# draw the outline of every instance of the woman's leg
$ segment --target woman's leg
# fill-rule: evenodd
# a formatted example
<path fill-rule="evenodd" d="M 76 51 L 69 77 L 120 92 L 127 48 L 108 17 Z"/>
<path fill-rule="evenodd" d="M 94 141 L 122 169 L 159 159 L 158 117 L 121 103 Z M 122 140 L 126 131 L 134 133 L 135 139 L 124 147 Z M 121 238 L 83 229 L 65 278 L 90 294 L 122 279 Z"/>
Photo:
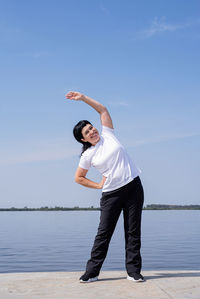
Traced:
<path fill-rule="evenodd" d="M 140 252 L 141 244 L 141 218 L 142 210 L 144 199 L 144 193 L 142 185 L 139 177 L 138 177 L 127 185 L 127 192 L 124 201 L 123 211 L 124 219 L 125 243 L 126 253 L 126 268 L 128 274 L 133 273 L 140 273 L 142 265 L 142 261 Z"/>
<path fill-rule="evenodd" d="M 119 192 L 110 191 L 112 192 L 107 192 L 103 193 L 101 200 L 101 210 L 100 221 L 97 234 L 95 238 L 94 244 L 91 252 L 91 256 L 90 260 L 88 260 L 86 268 L 86 272 L 90 274 L 98 276 L 99 272 L 107 254 L 109 244 L 117 222 L 121 212 L 122 208 L 120 200 Z"/>

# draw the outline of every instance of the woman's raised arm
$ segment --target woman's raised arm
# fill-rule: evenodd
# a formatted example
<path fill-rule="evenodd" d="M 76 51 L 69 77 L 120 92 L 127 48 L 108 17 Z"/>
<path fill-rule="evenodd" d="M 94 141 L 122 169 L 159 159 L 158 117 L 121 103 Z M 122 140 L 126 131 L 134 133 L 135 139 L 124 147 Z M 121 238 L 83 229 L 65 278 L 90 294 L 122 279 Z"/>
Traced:
<path fill-rule="evenodd" d="M 100 115 L 100 117 L 102 125 L 111 128 L 113 128 L 113 125 L 111 117 L 106 107 L 97 101 L 85 95 L 80 93 L 80 92 L 71 91 L 66 94 L 66 98 L 71 100 L 82 101 L 89 105 L 90 106 L 97 111 Z"/>

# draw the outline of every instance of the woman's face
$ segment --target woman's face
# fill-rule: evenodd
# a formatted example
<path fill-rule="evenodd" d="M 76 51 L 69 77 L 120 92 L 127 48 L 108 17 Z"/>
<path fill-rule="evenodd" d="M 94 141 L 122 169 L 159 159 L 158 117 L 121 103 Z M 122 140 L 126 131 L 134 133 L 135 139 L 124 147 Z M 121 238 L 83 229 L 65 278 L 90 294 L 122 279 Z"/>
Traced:
<path fill-rule="evenodd" d="M 87 125 L 83 127 L 82 131 L 82 135 L 83 137 L 82 141 L 91 143 L 92 145 L 96 145 L 97 143 L 100 139 L 100 137 L 97 129 L 92 126 L 91 124 L 87 124 Z"/>

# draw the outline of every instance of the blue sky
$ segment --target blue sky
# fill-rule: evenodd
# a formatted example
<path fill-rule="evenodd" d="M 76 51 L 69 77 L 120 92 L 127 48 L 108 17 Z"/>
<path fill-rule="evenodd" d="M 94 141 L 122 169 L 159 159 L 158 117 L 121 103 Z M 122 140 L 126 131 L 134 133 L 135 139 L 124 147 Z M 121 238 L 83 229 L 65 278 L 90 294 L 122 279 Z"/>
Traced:
<path fill-rule="evenodd" d="M 73 126 L 81 119 L 88 119 L 100 130 L 99 115 L 84 103 L 66 101 L 64 95 L 70 90 L 78 90 L 92 97 L 106 105 L 112 117 L 117 136 L 127 149 L 133 160 L 142 170 L 141 178 L 143 182 L 145 193 L 145 205 L 153 203 L 186 204 L 199 204 L 200 194 L 199 188 L 200 166 L 200 126 L 199 113 L 200 103 L 199 99 L 200 91 L 200 1 L 175 0 L 171 1 L 130 1 L 97 1 L 19 1 L 0 1 L 0 60 L 1 66 L 0 113 L 1 139 L 0 156 L 0 207 L 83 206 L 99 206 L 100 191 L 85 188 L 74 183 L 74 173 L 79 162 L 80 147 L 73 138 L 72 133 Z M 92 168 L 87 175 L 91 179 L 100 180 L 100 175 Z"/>

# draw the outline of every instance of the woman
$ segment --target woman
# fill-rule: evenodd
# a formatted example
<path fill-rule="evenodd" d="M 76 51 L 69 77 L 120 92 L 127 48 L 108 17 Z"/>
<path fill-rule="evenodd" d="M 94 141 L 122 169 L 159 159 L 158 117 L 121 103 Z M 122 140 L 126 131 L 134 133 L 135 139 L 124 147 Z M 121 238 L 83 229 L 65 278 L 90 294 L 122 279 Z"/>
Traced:
<path fill-rule="evenodd" d="M 74 128 L 73 132 L 75 137 L 78 142 L 82 143 L 83 148 L 79 164 L 75 176 L 75 182 L 89 188 L 102 189 L 102 196 L 100 204 L 101 210 L 100 222 L 97 233 L 91 253 L 91 258 L 87 261 L 86 272 L 80 278 L 80 282 L 91 282 L 97 280 L 102 265 L 106 256 L 109 244 L 117 222 L 121 212 L 123 209 L 125 238 L 127 279 L 136 282 L 144 281 L 144 277 L 140 274 L 141 268 L 141 257 L 140 253 L 141 241 L 141 217 L 144 198 L 143 188 L 139 176 L 139 171 L 133 163 L 124 148 L 115 136 L 112 121 L 108 111 L 105 106 L 91 98 L 78 92 L 71 91 L 65 97 L 71 100 L 82 101 L 96 110 L 100 115 L 102 127 L 101 136 L 97 129 L 88 121 L 84 120 L 79 122 Z M 89 180 L 86 176 L 90 166 L 94 166 L 102 175 L 102 179 L 100 183 Z"/>

